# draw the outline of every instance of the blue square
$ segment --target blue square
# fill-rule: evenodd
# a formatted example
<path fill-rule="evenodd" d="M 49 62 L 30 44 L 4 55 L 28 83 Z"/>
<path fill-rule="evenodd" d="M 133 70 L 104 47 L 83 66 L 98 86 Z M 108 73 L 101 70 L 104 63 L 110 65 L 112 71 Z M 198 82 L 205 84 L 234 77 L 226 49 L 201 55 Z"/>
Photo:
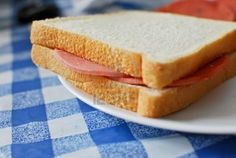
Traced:
<path fill-rule="evenodd" d="M 56 86 L 61 84 L 57 77 L 55 76 L 51 77 L 41 78 L 41 86 L 44 87 Z"/>
<path fill-rule="evenodd" d="M 41 90 L 31 90 L 33 91 L 29 91 L 18 93 L 13 94 L 13 109 L 22 109 L 24 108 L 36 106 L 44 104 L 42 92 Z"/>
<path fill-rule="evenodd" d="M 15 158 L 30 158 L 52 158 L 54 157 L 53 153 L 51 140 L 45 140 L 43 141 L 34 143 L 24 144 L 13 144 L 12 147 L 12 157 Z"/>
<path fill-rule="evenodd" d="M 100 145 L 99 144 L 98 149 L 101 155 L 101 157 L 112 158 L 118 157 L 121 158 L 125 158 L 123 157 L 129 158 L 133 157 L 146 158 L 148 157 L 146 152 L 142 144 L 138 141 L 131 141 L 127 142 L 117 143 L 112 143 Z"/>
<path fill-rule="evenodd" d="M 0 111 L 0 128 L 2 128 L 11 127 L 12 123 L 12 112 L 10 111 Z"/>
<path fill-rule="evenodd" d="M 63 117 L 71 115 L 78 113 L 80 113 L 80 108 L 78 102 L 78 100 L 76 99 L 71 99 L 67 100 L 61 101 L 50 103 L 51 104 L 46 104 L 46 109 L 47 117 L 49 120 Z"/>
<path fill-rule="evenodd" d="M 34 79 L 32 80 L 24 81 L 14 82 L 12 88 L 12 92 L 15 93 L 28 91 L 30 90 L 41 89 L 41 84 L 40 79 Z"/>
<path fill-rule="evenodd" d="M 21 81 L 32 80 L 36 79 L 40 77 L 38 71 L 38 69 L 34 67 L 27 67 L 25 68 L 14 70 L 13 77 L 13 82 L 17 82 Z"/>
<path fill-rule="evenodd" d="M 12 43 L 12 48 L 14 53 L 18 53 L 26 51 L 31 49 L 31 44 L 29 39 L 29 35 L 28 37 L 23 39 L 17 40 L 13 40 Z"/>
<path fill-rule="evenodd" d="M 104 113 L 100 111 L 91 111 L 93 112 L 88 112 L 84 113 L 84 118 L 88 127 L 89 130 L 95 130 L 105 128 L 117 126 L 125 123 L 125 121 L 116 117 L 114 117 L 110 115 Z"/>
<path fill-rule="evenodd" d="M 183 135 L 189 140 L 195 150 L 198 150 L 206 147 L 216 143 L 217 142 L 221 141 L 230 137 L 226 135 L 208 135 L 194 134 L 184 133 L 180 133 Z"/>
<path fill-rule="evenodd" d="M 80 107 L 80 108 L 82 112 L 86 112 L 95 111 L 96 109 L 90 106 L 82 101 L 78 99 L 78 100 Z"/>
<path fill-rule="evenodd" d="M 12 90 L 12 85 L 10 84 L 1 84 L 0 87 L 0 96 L 4 96 L 10 94 L 11 94 Z"/>
<path fill-rule="evenodd" d="M 129 128 L 134 136 L 135 138 L 140 139 L 151 138 L 155 137 L 159 137 L 171 135 L 176 134 L 176 132 L 162 129 L 146 126 L 130 122 L 129 122 L 126 124 L 130 127 Z"/>
<path fill-rule="evenodd" d="M 91 136 L 96 144 L 99 145 L 101 144 L 112 143 L 128 141 L 136 140 L 135 139 L 129 129 L 127 125 L 125 124 L 121 124 L 121 125 L 109 128 L 99 129 L 101 130 L 95 130 L 90 132 Z"/>
<path fill-rule="evenodd" d="M 29 51 L 24 52 L 15 54 L 14 55 L 14 61 L 20 60 L 24 60 L 32 58 L 31 57 L 31 52 Z"/>
<path fill-rule="evenodd" d="M 13 61 L 13 63 L 12 67 L 14 70 L 17 69 L 28 67 L 36 67 L 30 58 L 29 59 L 21 60 L 17 60 Z"/>
<path fill-rule="evenodd" d="M 112 2 L 113 7 L 117 8 L 115 7 L 117 7 L 129 10 L 137 10 L 144 9 L 144 6 L 141 5 L 137 3 L 128 2 L 127 0 L 127 2 L 123 1 L 124 2 L 120 1 L 115 1 L 113 4 Z M 108 6 L 111 7 L 112 7 L 112 6 Z"/>
<path fill-rule="evenodd" d="M 47 121 L 45 106 L 44 105 L 41 105 L 37 106 L 24 109 L 13 110 L 12 113 L 12 125 L 15 126 L 31 122 L 36 121 Z"/>
<path fill-rule="evenodd" d="M 211 158 L 235 158 L 236 156 L 236 138 L 235 136 L 221 141 L 217 143 L 212 145 L 199 150 L 195 151 L 196 155 L 200 158 L 206 158 L 204 157 Z"/>
<path fill-rule="evenodd" d="M 30 35 L 29 30 L 30 30 L 30 26 L 26 25 L 18 25 L 18 26 L 13 28 L 11 32 L 12 39 L 29 39 Z M 14 0 L 14 3 L 16 6 L 21 4 L 23 2 L 16 0 Z"/>
<path fill-rule="evenodd" d="M 31 123 L 20 125 L 12 128 L 12 140 L 13 144 L 20 144 L 33 143 L 43 141 L 49 139 L 50 139 L 50 135 L 48 127 L 47 122 L 31 122 Z"/>
<path fill-rule="evenodd" d="M 85 148 L 92 146 L 96 146 L 95 145 L 90 136 L 88 133 L 83 134 L 76 135 L 60 138 L 59 138 L 52 140 L 53 148 L 53 149 L 55 156 L 58 156 L 63 154 L 68 153 Z"/>

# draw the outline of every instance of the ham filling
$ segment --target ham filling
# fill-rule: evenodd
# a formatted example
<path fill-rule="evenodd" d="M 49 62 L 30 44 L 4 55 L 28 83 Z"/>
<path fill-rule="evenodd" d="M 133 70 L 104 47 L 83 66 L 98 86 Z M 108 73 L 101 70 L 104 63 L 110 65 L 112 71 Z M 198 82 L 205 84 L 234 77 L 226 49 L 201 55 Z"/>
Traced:
<path fill-rule="evenodd" d="M 107 77 L 108 78 L 119 82 L 124 83 L 135 85 L 139 85 L 146 86 L 143 82 L 142 78 L 136 78 L 116 71 L 106 67 L 84 59 L 67 52 L 60 50 L 56 49 L 54 55 L 57 59 L 61 61 L 64 65 L 72 69 L 77 72 L 90 75 Z M 227 55 L 225 55 L 218 58 L 212 62 L 206 65 L 202 68 L 192 74 L 175 81 L 168 85 L 167 87 L 175 87 L 186 86 L 194 84 L 201 81 L 209 79 L 210 77 L 218 72 L 224 68 L 227 63 L 229 59 Z"/>

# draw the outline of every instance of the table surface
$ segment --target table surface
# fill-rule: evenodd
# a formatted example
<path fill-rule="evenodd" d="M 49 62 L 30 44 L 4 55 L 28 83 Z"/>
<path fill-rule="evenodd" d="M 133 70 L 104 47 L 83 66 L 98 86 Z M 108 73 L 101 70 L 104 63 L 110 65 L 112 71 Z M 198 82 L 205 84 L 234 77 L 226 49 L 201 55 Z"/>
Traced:
<path fill-rule="evenodd" d="M 0 23 L 6 22 L 8 27 L 0 30 L 0 158 L 17 157 L 80 157 L 84 158 L 101 157 L 154 157 L 179 157 L 183 158 L 188 157 L 194 158 L 217 157 L 236 157 L 236 137 L 231 135 L 206 135 L 182 133 L 145 126 L 123 120 L 109 115 L 95 109 L 84 103 L 68 92 L 61 84 L 55 74 L 45 70 L 37 68 L 32 62 L 30 56 L 31 45 L 29 39 L 30 26 L 17 26 L 12 19 L 15 5 L 7 1 L 8 5 L 0 5 Z M 152 6 L 158 5 L 157 2 L 151 1 L 143 5 L 144 1 L 133 0 L 128 2 L 120 1 L 115 1 L 107 7 L 106 3 L 98 6 L 98 1 L 92 0 L 83 8 L 80 8 L 85 1 L 72 1 L 64 1 L 60 0 L 55 2 L 62 10 L 64 15 L 87 13 L 93 13 L 97 11 L 105 12 L 114 9 L 133 9 L 131 8 L 145 9 Z M 75 6 L 76 10 L 72 11 Z"/>

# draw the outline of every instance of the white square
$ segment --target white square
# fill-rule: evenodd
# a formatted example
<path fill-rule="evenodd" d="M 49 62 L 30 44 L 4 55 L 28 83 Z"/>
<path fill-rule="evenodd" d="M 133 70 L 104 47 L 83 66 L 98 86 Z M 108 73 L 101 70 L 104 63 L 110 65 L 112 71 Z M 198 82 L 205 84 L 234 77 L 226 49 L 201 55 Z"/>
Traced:
<path fill-rule="evenodd" d="M 11 53 L 7 53 L 2 55 L 1 54 L 0 60 L 0 64 L 4 64 L 9 63 L 13 61 L 13 57 Z M 5 52 L 4 51 L 4 53 L 5 53 Z"/>
<path fill-rule="evenodd" d="M 101 157 L 99 152 L 97 148 L 98 147 L 88 147 L 90 148 L 82 149 L 81 149 L 77 151 L 73 152 L 58 156 L 57 158 L 70 158 L 74 157 L 79 158 L 99 158 Z"/>
<path fill-rule="evenodd" d="M 4 147 L 3 146 L 12 144 L 12 129 L 10 128 L 4 128 L 0 129 L 0 147 Z"/>
<path fill-rule="evenodd" d="M 193 147 L 192 146 L 187 139 L 187 138 L 184 137 L 179 135 L 172 135 L 172 136 L 157 138 L 153 138 L 141 140 L 142 143 L 147 152 L 149 158 L 163 157 L 168 158 L 178 157 L 183 155 L 194 151 Z"/>
<path fill-rule="evenodd" d="M 0 107 L 0 111 L 3 111 L 12 110 L 12 95 L 8 95 L 4 96 L 1 96 L 0 99 L 0 103 L 1 103 Z"/>
<path fill-rule="evenodd" d="M 48 121 L 49 130 L 51 135 L 51 139 L 58 138 L 73 135 L 80 134 L 88 132 L 88 129 L 86 124 L 83 118 L 82 114 L 76 114 L 74 115 L 73 115 L 57 119 L 51 120 Z"/>
<path fill-rule="evenodd" d="M 43 78 L 55 76 L 55 73 L 54 73 L 50 71 L 45 69 L 39 68 L 39 73 L 41 78 Z"/>
<path fill-rule="evenodd" d="M 44 99 L 44 100 L 46 104 L 54 102 L 59 101 L 75 98 L 75 96 L 70 93 L 61 85 L 58 86 L 50 87 L 43 88 L 42 93 L 43 91 Z"/>
<path fill-rule="evenodd" d="M 5 30 L 0 32 L 0 47 L 4 46 L 9 45 L 9 44 L 11 41 L 11 35 L 9 30 L 7 29 Z M 0 14 L 1 16 L 1 11 Z"/>
<path fill-rule="evenodd" d="M 11 16 L 11 14 L 12 8 L 10 8 L 11 4 L 9 2 L 11 1 L 4 1 L 4 3 L 0 5 L 0 13 L 1 17 L 6 17 L 10 18 Z"/>
<path fill-rule="evenodd" d="M 13 79 L 12 75 L 13 77 L 12 71 L 5 71 L 7 72 L 2 72 L 0 76 L 0 84 L 7 84 L 12 82 L 12 77 Z"/>

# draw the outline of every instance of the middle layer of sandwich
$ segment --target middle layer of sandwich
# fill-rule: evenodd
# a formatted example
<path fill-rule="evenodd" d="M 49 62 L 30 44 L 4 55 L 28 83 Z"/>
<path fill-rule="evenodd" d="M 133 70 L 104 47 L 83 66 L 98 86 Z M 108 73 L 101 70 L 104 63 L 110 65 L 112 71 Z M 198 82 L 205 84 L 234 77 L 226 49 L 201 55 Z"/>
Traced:
<path fill-rule="evenodd" d="M 107 67 L 90 61 L 79 57 L 67 52 L 60 50 L 55 50 L 54 52 L 54 56 L 59 60 L 66 66 L 72 69 L 77 72 L 90 75 L 106 77 L 112 80 L 118 81 L 118 82 L 130 84 L 135 85 L 139 85 L 146 86 L 143 82 L 142 78 L 136 78 L 117 71 L 111 69 Z M 173 82 L 166 87 L 171 87 L 188 86 L 209 78 L 216 73 L 224 68 L 228 61 L 229 60 L 227 55 L 224 55 L 207 64 L 201 68 L 197 71 L 180 79 Z"/>

